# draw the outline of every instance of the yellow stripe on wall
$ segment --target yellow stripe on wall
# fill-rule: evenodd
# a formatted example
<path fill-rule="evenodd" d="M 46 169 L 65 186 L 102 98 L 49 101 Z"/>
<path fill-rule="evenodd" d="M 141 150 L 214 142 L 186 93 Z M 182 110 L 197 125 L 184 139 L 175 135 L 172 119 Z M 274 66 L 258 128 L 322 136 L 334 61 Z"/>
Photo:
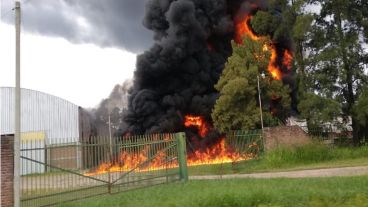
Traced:
<path fill-rule="evenodd" d="M 29 132 L 21 133 L 21 141 L 23 142 L 37 140 L 45 140 L 46 136 L 45 132 L 40 131 L 38 132 Z"/>

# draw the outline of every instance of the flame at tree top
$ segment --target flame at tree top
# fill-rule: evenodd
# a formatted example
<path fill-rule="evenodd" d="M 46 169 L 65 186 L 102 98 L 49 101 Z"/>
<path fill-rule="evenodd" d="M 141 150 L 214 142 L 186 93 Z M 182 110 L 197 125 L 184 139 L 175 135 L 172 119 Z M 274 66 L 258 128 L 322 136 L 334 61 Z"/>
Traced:
<path fill-rule="evenodd" d="M 256 35 L 249 25 L 252 18 L 252 16 L 248 14 L 242 21 L 236 22 L 235 42 L 239 44 L 243 44 L 243 40 L 242 39 L 245 35 L 249 37 L 254 41 L 259 41 L 264 37 Z M 281 80 L 282 78 L 282 73 L 280 67 L 277 63 L 278 53 L 275 44 L 270 44 L 272 45 L 264 45 L 263 48 L 264 51 L 271 51 L 271 56 L 269 61 L 268 70 L 268 71 L 275 80 Z M 286 49 L 285 49 L 282 60 L 282 66 L 283 66 L 290 70 L 293 57 L 292 53 Z"/>
<path fill-rule="evenodd" d="M 247 34 L 252 40 L 256 41 L 260 40 L 261 37 L 257 36 L 250 27 L 249 24 L 252 18 L 252 16 L 248 15 L 244 20 L 237 23 L 236 26 L 236 35 L 235 40 L 238 44 L 242 44 L 242 39 L 245 34 Z"/>

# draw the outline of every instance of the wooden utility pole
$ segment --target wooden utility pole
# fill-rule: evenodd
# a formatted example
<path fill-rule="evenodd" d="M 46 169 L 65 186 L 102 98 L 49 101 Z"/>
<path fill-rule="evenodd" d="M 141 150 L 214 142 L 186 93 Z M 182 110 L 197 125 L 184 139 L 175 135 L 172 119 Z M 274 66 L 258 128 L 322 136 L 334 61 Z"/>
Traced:
<path fill-rule="evenodd" d="M 21 109 L 21 101 L 20 78 L 20 34 L 21 12 L 20 1 L 16 0 L 15 3 L 15 22 L 16 44 L 16 64 L 15 73 L 16 77 L 15 82 L 16 80 L 15 91 L 15 121 L 14 154 L 14 190 L 13 188 L 14 196 L 14 207 L 20 207 L 20 145 L 21 117 L 20 113 Z"/>

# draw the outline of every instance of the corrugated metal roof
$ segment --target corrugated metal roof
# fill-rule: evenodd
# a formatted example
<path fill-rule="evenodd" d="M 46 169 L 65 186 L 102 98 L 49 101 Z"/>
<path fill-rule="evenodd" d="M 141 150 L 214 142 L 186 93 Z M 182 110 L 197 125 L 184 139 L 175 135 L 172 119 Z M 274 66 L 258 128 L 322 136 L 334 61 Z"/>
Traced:
<path fill-rule="evenodd" d="M 62 143 L 66 140 L 78 142 L 79 133 L 78 112 L 78 106 L 58 97 L 41 92 L 27 89 L 21 89 L 21 133 L 34 132 L 45 132 L 47 144 L 53 144 Z M 1 129 L 1 134 L 14 134 L 14 88 L 6 87 L 0 87 L 0 94 L 1 98 L 0 103 Z"/>

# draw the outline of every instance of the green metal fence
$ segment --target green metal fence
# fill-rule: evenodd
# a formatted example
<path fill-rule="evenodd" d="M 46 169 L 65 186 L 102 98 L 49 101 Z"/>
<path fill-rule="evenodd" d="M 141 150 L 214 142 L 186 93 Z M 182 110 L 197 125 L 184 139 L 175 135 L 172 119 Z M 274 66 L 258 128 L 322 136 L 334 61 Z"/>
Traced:
<path fill-rule="evenodd" d="M 225 138 L 218 143 L 216 148 L 203 149 L 206 153 L 208 151 L 216 153 L 207 153 L 205 157 L 213 157 L 207 163 L 205 159 L 200 165 L 196 161 L 200 159 L 195 157 L 197 154 L 202 155 L 201 153 L 188 152 L 188 156 L 191 160 L 188 161 L 189 171 L 189 175 L 203 175 L 212 174 L 219 175 L 235 173 L 239 173 L 239 168 L 243 169 L 243 164 L 245 164 L 249 161 L 256 159 L 264 152 L 264 143 L 262 134 L 262 130 L 240 130 L 236 131 L 232 131 L 223 136 Z"/>
<path fill-rule="evenodd" d="M 329 125 L 325 124 L 327 125 L 314 126 L 304 127 L 303 130 L 307 132 L 310 137 L 315 140 L 321 141 L 329 144 L 340 145 L 351 145 L 352 143 L 352 135 L 353 137 L 352 131 L 342 127 L 338 127 L 334 125 Z"/>
<path fill-rule="evenodd" d="M 21 206 L 47 206 L 69 201 L 105 194 L 114 193 L 166 183 L 188 180 L 187 161 L 190 165 L 191 154 L 187 155 L 186 138 L 184 132 L 176 134 L 159 134 L 139 136 L 131 136 L 122 138 L 94 137 L 82 142 L 76 142 L 72 139 L 59 140 L 58 144 L 48 144 L 43 140 L 35 140 L 29 139 L 22 144 L 21 157 Z M 198 169 L 206 173 L 209 168 L 212 174 L 223 174 L 227 168 L 237 169 L 237 163 L 242 163 L 258 157 L 263 151 L 263 138 L 260 130 L 252 131 L 235 131 L 228 133 L 212 155 L 218 162 L 212 164 L 204 162 Z M 225 153 L 223 157 L 218 157 L 218 153 Z"/>
<path fill-rule="evenodd" d="M 227 134 L 226 141 L 227 145 L 232 147 L 233 148 L 238 152 L 241 154 L 250 156 L 250 158 L 258 156 L 264 151 L 264 142 L 262 132 L 261 130 L 236 130 L 238 131 L 233 131 Z"/>
<path fill-rule="evenodd" d="M 186 163 L 186 145 L 184 132 L 176 134 L 161 134 L 126 137 L 122 138 L 94 137 L 82 143 L 68 142 L 72 139 L 59 140 L 59 144 L 48 145 L 44 141 L 28 139 L 27 142 L 22 143 L 21 156 L 21 206 L 47 206 L 69 201 L 110 193 L 115 193 L 123 191 L 182 180 L 186 181 L 188 178 Z"/>

